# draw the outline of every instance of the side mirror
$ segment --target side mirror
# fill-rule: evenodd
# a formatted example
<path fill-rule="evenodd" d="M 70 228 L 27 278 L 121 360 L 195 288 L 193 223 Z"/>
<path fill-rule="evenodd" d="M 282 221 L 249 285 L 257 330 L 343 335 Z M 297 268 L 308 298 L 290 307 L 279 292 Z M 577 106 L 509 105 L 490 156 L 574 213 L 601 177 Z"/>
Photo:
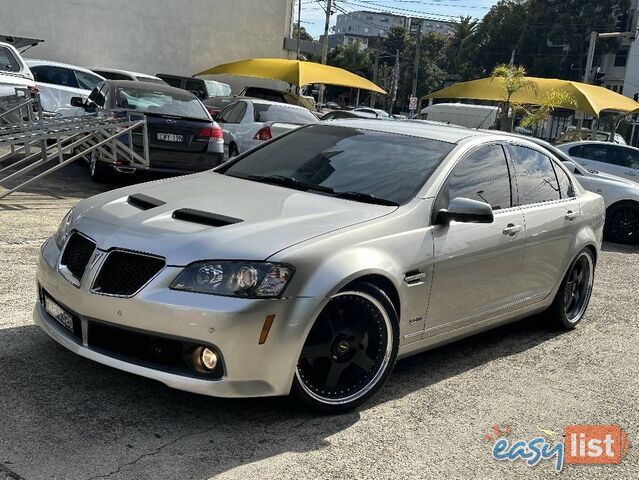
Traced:
<path fill-rule="evenodd" d="M 577 167 L 575 163 L 569 160 L 564 160 L 563 163 L 566 168 L 572 173 L 574 173 L 579 170 L 577 168 Z"/>
<path fill-rule="evenodd" d="M 440 224 L 455 221 L 469 223 L 491 223 L 495 220 L 492 208 L 488 203 L 461 197 L 456 197 L 451 200 L 448 209 L 442 209 L 438 211 L 436 223 Z"/>
<path fill-rule="evenodd" d="M 71 97 L 70 102 L 71 106 L 76 107 L 83 108 L 85 107 L 85 103 L 83 99 L 80 97 Z"/>

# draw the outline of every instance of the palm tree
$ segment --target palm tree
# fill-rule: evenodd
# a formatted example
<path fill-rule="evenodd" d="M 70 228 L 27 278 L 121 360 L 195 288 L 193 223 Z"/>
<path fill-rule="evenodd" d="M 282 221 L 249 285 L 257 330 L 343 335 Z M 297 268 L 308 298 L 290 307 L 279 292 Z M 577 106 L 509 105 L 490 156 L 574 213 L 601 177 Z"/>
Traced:
<path fill-rule="evenodd" d="M 511 99 L 514 94 L 521 90 L 537 90 L 536 84 L 526 76 L 526 71 L 524 67 L 504 64 L 496 65 L 491 74 L 491 79 L 499 78 L 503 79 L 502 87 L 504 91 L 504 106 L 502 111 L 501 126 L 502 130 L 512 131 L 514 118 L 508 119 L 508 115 L 511 107 Z"/>
<path fill-rule="evenodd" d="M 450 38 L 450 44 L 456 58 L 463 42 L 474 33 L 478 25 L 478 20 L 474 19 L 470 16 L 460 16 L 458 21 L 452 22 L 452 35 Z"/>

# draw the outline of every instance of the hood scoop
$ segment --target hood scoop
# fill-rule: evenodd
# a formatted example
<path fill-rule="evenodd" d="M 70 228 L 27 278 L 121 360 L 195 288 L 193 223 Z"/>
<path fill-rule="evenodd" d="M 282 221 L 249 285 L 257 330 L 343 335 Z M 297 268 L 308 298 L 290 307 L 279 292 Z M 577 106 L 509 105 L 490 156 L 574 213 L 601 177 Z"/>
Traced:
<path fill-rule="evenodd" d="M 172 214 L 173 219 L 194 223 L 215 227 L 221 227 L 242 222 L 244 220 L 203 211 L 199 210 L 185 208 L 176 210 Z"/>
<path fill-rule="evenodd" d="M 127 203 L 133 206 L 143 210 L 148 210 L 157 207 L 162 206 L 166 204 L 166 202 L 148 196 L 143 194 L 131 194 L 127 199 Z"/>

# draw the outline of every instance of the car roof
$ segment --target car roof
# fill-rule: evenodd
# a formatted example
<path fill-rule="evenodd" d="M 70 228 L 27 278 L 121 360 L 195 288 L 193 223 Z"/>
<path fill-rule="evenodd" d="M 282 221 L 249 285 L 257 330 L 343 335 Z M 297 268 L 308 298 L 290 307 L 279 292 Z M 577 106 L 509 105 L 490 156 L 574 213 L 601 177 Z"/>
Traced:
<path fill-rule="evenodd" d="M 47 65 L 74 69 L 77 70 L 95 75 L 101 78 L 103 78 L 102 76 L 85 67 L 80 66 L 61 62 L 47 60 L 31 59 L 32 58 L 26 59 L 25 57 L 24 61 L 29 67 L 34 66 Z"/>
<path fill-rule="evenodd" d="M 272 105 L 279 106 L 284 108 L 299 109 L 311 112 L 306 108 L 300 105 L 296 105 L 280 102 L 271 101 L 257 98 L 247 97 L 242 97 L 237 99 L 250 102 L 255 104 L 268 105 Z"/>
<path fill-rule="evenodd" d="M 152 83 L 129 80 L 105 80 L 104 83 L 110 85 L 117 87 L 132 88 L 140 90 L 158 91 L 162 92 L 171 93 L 192 95 L 194 98 L 198 98 L 193 94 L 183 89 L 157 83 Z"/>
<path fill-rule="evenodd" d="M 481 131 L 468 129 L 463 127 L 402 121 L 387 119 L 367 119 L 362 118 L 358 119 L 332 119 L 330 125 L 334 126 L 338 125 L 347 127 L 356 128 L 407 135 L 441 141 L 451 143 L 458 143 L 467 138 L 474 137 L 486 137 L 486 138 L 498 136 L 499 132 L 489 134 Z"/>
<path fill-rule="evenodd" d="M 95 67 L 91 67 L 90 70 L 94 71 L 96 70 L 114 73 L 130 74 L 136 77 L 140 77 L 158 79 L 160 78 L 153 75 L 128 70 L 111 68 Z"/>
<path fill-rule="evenodd" d="M 614 143 L 615 142 L 605 141 L 583 140 L 580 141 L 568 142 L 557 146 L 557 148 L 566 147 L 570 147 L 587 144 L 592 145 L 602 145 L 613 146 L 632 149 L 635 150 L 639 150 L 639 148 L 634 147 L 630 145 Z"/>

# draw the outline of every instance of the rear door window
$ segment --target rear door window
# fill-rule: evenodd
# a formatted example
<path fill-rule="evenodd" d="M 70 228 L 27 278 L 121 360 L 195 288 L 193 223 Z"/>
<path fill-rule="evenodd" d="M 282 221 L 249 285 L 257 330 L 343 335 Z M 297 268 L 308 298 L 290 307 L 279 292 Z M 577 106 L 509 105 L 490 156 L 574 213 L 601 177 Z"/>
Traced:
<path fill-rule="evenodd" d="M 549 157 L 530 148 L 518 146 L 509 146 L 516 170 L 519 194 L 519 205 L 526 205 L 547 202 L 561 199 L 559 186 L 552 163 Z"/>
<path fill-rule="evenodd" d="M 75 70 L 75 74 L 79 87 L 80 88 L 88 90 L 92 90 L 99 84 L 103 81 L 100 77 L 90 73 L 77 70 Z"/>
<path fill-rule="evenodd" d="M 455 167 L 447 182 L 447 186 L 443 193 L 442 204 L 438 203 L 438 208 L 446 208 L 450 200 L 457 197 L 467 198 L 488 203 L 495 210 L 510 208 L 512 204 L 511 179 L 508 165 L 502 145 L 489 145 L 472 152 Z"/>
<path fill-rule="evenodd" d="M 67 68 L 49 65 L 40 65 L 36 66 L 30 67 L 36 82 L 46 83 L 73 88 L 80 88 L 73 70 Z"/>
<path fill-rule="evenodd" d="M 553 167 L 555 171 L 557 178 L 560 191 L 560 195 L 562 199 L 571 198 L 575 196 L 575 192 L 572 186 L 572 182 L 566 173 L 557 165 L 553 163 Z"/>
<path fill-rule="evenodd" d="M 241 115 L 246 111 L 246 102 L 237 102 L 228 106 L 220 113 L 216 119 L 218 122 L 225 123 L 238 123 Z"/>
<path fill-rule="evenodd" d="M 22 69 L 17 59 L 14 55 L 8 48 L 4 47 L 0 47 L 0 70 L 11 72 L 18 72 Z"/>
<path fill-rule="evenodd" d="M 185 85 L 185 89 L 193 93 L 200 98 L 206 98 L 207 94 L 204 83 L 202 80 L 193 79 L 195 80 L 186 80 Z"/>

